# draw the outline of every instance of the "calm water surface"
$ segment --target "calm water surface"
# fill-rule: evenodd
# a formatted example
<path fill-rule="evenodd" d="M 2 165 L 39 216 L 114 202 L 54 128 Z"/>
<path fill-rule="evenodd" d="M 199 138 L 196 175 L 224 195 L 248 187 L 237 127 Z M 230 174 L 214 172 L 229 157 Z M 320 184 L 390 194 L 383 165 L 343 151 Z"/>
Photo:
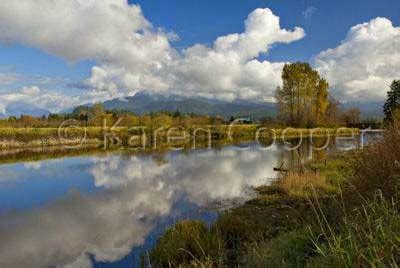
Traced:
<path fill-rule="evenodd" d="M 187 152 L 152 153 L 144 155 L 120 153 L 112 153 L 99 156 L 62 158 L 43 161 L 0 165 L 0 267 L 138 267 L 140 254 L 150 249 L 166 228 L 183 219 L 200 219 L 210 223 L 216 219 L 218 209 L 233 201 L 242 202 L 251 196 L 253 187 L 270 183 L 272 178 L 278 177 L 272 169 L 284 162 L 288 165 L 296 164 L 301 160 L 324 156 L 325 151 L 311 152 L 309 144 L 305 143 L 298 150 L 290 151 L 284 150 L 284 144 L 273 145 L 270 150 L 260 150 L 257 144 L 251 144 L 248 150 L 239 150 L 230 146 L 222 148 L 209 150 L 204 149 Z M 346 142 L 347 146 L 356 146 L 356 143 Z M 328 152 L 333 149 L 330 145 Z"/>

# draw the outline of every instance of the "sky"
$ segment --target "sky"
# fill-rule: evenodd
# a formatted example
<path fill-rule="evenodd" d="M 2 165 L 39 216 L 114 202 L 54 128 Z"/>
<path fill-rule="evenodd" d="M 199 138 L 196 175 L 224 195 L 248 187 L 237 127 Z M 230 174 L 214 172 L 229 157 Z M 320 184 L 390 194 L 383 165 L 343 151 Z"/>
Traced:
<path fill-rule="evenodd" d="M 367 0 L 344 1 L 304 0 L 220 0 L 216 1 L 206 0 L 138 0 L 134 1 L 120 0 L 3 0 L 0 4 L 0 113 L 4 113 L 10 104 L 21 103 L 57 112 L 80 104 L 133 95 L 143 90 L 153 93 L 208 97 L 232 101 L 236 99 L 274 101 L 274 91 L 281 83 L 281 71 L 285 63 L 299 61 L 309 62 L 329 82 L 331 94 L 342 102 L 383 100 L 391 81 L 400 77 L 400 1 L 390 0 L 377 1 Z"/>

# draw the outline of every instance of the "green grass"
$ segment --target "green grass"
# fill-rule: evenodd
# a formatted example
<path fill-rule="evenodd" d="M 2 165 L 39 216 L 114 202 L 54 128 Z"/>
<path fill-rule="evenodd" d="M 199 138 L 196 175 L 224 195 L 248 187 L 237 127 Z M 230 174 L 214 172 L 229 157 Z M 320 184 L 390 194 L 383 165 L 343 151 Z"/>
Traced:
<path fill-rule="evenodd" d="M 330 221 L 325 212 L 326 208 L 317 204 L 313 207 L 320 227 L 313 234 L 312 240 L 316 249 L 317 257 L 310 262 L 311 266 L 338 267 L 397 267 L 400 263 L 400 215 L 395 204 L 377 195 L 376 199 L 365 201 L 362 206 L 355 208 L 347 208 L 344 202 L 338 208 L 342 214 L 340 221 L 334 222 Z"/>
<path fill-rule="evenodd" d="M 312 243 L 309 228 L 301 228 L 296 230 L 284 233 L 268 241 L 255 242 L 254 244 L 249 245 L 247 252 L 243 257 L 243 263 L 245 263 L 247 267 L 304 267 L 307 263 L 315 254 L 316 246 Z"/>
<path fill-rule="evenodd" d="M 164 236 L 159 240 L 157 246 L 152 251 L 150 257 L 151 260 L 155 260 L 151 264 L 156 267 L 169 267 L 190 266 L 215 265 L 220 266 L 223 262 L 223 255 L 221 254 L 223 246 L 219 236 L 215 233 L 208 230 L 207 226 L 200 221 L 182 221 L 172 228 L 168 229 Z"/>

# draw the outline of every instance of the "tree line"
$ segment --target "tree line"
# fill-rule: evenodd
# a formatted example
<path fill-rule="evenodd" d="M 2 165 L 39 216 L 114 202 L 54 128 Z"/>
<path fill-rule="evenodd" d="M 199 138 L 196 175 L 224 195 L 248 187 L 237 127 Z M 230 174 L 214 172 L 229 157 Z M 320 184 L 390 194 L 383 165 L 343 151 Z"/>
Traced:
<path fill-rule="evenodd" d="M 167 127 L 172 126 L 183 126 L 185 127 L 195 125 L 219 125 L 226 124 L 226 122 L 222 117 L 216 116 L 210 116 L 190 114 L 182 114 L 179 110 L 172 112 L 160 112 L 141 115 L 137 115 L 127 111 L 113 110 L 105 110 L 102 104 L 96 104 L 90 107 L 86 106 L 80 106 L 74 109 L 71 113 L 59 114 L 54 113 L 47 116 L 38 117 L 27 115 L 22 115 L 18 117 L 12 116 L 5 119 L 0 119 L 0 127 L 52 127 L 56 128 L 64 121 L 72 119 L 82 126 L 93 127 L 102 127 L 105 122 L 108 127 L 117 124 L 120 126 L 163 126 Z"/>

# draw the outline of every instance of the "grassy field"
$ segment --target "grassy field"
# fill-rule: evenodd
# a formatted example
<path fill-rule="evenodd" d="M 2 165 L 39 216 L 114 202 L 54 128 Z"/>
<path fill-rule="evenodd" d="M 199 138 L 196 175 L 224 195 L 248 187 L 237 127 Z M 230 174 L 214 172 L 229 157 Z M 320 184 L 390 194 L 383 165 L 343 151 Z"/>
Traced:
<path fill-rule="evenodd" d="M 168 135 L 173 136 L 183 136 L 182 130 L 185 130 L 185 136 L 187 141 L 193 140 L 195 136 L 197 140 L 208 139 L 209 134 L 212 140 L 235 139 L 235 140 L 246 139 L 246 140 L 255 139 L 257 134 L 261 138 L 281 138 L 284 134 L 285 138 L 301 137 L 306 137 L 312 135 L 316 137 L 331 135 L 342 135 L 359 134 L 359 129 L 294 129 L 290 128 L 286 130 L 280 129 L 266 129 L 259 125 L 236 125 L 232 127 L 228 125 L 220 125 L 210 126 L 190 126 L 182 128 L 172 128 L 168 129 L 155 126 L 142 128 L 140 127 L 117 127 L 111 130 L 106 128 L 96 127 L 47 128 L 0 128 L 0 148 L 6 149 L 11 148 L 41 147 L 66 145 L 71 146 L 82 144 L 102 144 L 106 135 L 108 140 L 114 135 L 124 144 L 129 144 L 131 136 L 137 136 L 145 133 L 148 143 L 152 143 L 155 137 L 162 142 L 166 141 Z"/>
<path fill-rule="evenodd" d="M 400 136 L 398 130 L 387 130 L 382 141 L 361 150 L 333 155 L 326 159 L 308 164 L 305 170 L 292 170 L 272 185 L 258 188 L 258 196 L 243 205 L 221 214 L 215 223 L 209 227 L 201 221 L 183 221 L 166 231 L 155 246 L 143 260 L 144 264 L 151 264 L 156 267 L 398 267 L 400 263 L 400 195 Z"/>

